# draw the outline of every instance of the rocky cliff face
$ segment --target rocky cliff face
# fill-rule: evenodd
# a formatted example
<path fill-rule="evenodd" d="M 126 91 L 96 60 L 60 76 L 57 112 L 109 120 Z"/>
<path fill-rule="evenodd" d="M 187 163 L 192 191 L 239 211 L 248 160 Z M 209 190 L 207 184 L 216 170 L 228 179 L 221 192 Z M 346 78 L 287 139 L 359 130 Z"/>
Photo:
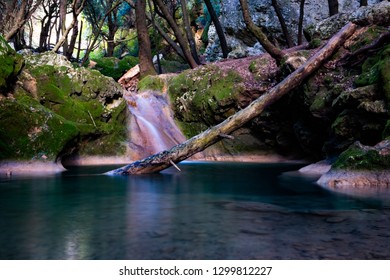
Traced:
<path fill-rule="evenodd" d="M 253 36 L 247 30 L 242 15 L 242 11 L 239 0 L 225 0 L 221 6 L 221 22 L 225 29 L 229 45 L 232 50 L 230 56 L 233 58 L 242 57 L 250 55 L 261 54 L 262 50 Z M 248 4 L 252 18 L 255 24 L 262 27 L 267 34 L 273 41 L 283 45 L 285 42 L 278 18 L 272 5 L 271 0 L 248 0 Z M 329 10 L 327 1 L 311 0 L 306 0 L 304 14 L 304 28 L 306 29 L 315 24 L 329 17 Z M 300 0 L 277 0 L 280 6 L 288 28 L 292 38 L 296 41 L 298 27 Z M 210 61 L 213 61 L 221 58 L 219 47 L 219 41 L 215 32 L 211 27 L 209 35 L 211 42 L 206 51 Z M 356 11 L 359 7 L 359 1 L 355 0 L 339 0 L 339 12 L 348 14 Z M 367 4 L 371 5 L 380 2 L 380 0 L 369 0 Z"/>

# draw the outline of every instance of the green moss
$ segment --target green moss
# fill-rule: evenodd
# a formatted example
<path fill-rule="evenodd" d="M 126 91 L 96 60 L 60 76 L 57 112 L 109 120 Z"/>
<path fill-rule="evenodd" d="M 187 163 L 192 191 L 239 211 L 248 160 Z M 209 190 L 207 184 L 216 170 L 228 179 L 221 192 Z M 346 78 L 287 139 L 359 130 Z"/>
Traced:
<path fill-rule="evenodd" d="M 362 66 L 362 72 L 360 76 L 355 80 L 355 85 L 359 87 L 378 83 L 380 80 L 385 86 L 388 81 L 389 68 L 390 52 L 390 44 L 389 44 L 383 48 L 384 49 L 374 56 L 366 59 Z M 383 77 L 385 78 L 383 81 Z"/>
<path fill-rule="evenodd" d="M 336 161 L 331 167 L 335 169 L 360 170 L 381 170 L 390 168 L 390 155 L 380 155 L 377 150 L 371 149 L 363 149 L 357 145 L 352 145 L 344 152 L 340 155 Z"/>
<path fill-rule="evenodd" d="M 4 38 L 0 36 L 0 66 L 1 64 L 0 71 L 0 91 L 6 90 L 9 86 L 9 81 L 15 78 L 22 68 L 24 63 L 22 56 L 16 53 L 8 44 L 4 39 Z"/>
<path fill-rule="evenodd" d="M 149 75 L 139 81 L 138 85 L 138 89 L 139 91 L 152 90 L 163 92 L 164 87 L 165 85 L 164 80 L 163 80 L 159 77 L 155 75 Z"/>
<path fill-rule="evenodd" d="M 1 148 L 0 159 L 31 159 L 44 155 L 49 160 L 54 160 L 68 142 L 79 135 L 80 131 L 74 123 L 68 121 L 44 107 L 35 100 L 26 96 L 23 100 L 3 100 L 0 105 L 0 146 Z"/>
<path fill-rule="evenodd" d="M 209 65 L 195 70 L 185 71 L 173 78 L 170 82 L 168 91 L 174 104 L 176 116 L 182 121 L 191 123 L 202 121 L 208 124 L 214 124 L 230 116 L 233 112 L 230 110 L 234 105 L 239 94 L 243 89 L 241 84 L 242 78 L 236 72 L 232 71 L 225 72 L 213 65 Z"/>
<path fill-rule="evenodd" d="M 309 43 L 309 47 L 313 49 L 317 48 L 321 45 L 322 41 L 320 38 L 313 38 Z"/>

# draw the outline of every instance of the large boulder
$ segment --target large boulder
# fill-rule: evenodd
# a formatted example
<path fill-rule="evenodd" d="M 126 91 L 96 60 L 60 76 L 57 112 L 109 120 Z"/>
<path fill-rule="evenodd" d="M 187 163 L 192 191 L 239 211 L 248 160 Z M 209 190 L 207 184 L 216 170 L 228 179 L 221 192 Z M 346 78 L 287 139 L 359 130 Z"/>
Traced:
<path fill-rule="evenodd" d="M 75 68 L 65 57 L 51 52 L 40 54 L 33 54 L 25 55 L 26 65 L 18 76 L 18 81 L 9 97 L 5 98 L 1 101 L 0 136 L 1 151 L 0 160 L 13 159 L 21 160 L 40 159 L 58 161 L 68 156 L 107 155 L 124 155 L 126 151 L 126 145 L 122 144 L 126 141 L 126 102 L 122 99 L 122 87 L 112 79 L 104 76 L 97 71 L 83 68 Z"/>
<path fill-rule="evenodd" d="M 358 142 L 352 145 L 344 152 L 340 155 L 336 162 L 332 165 L 332 169 L 321 177 L 318 182 L 321 185 L 336 190 L 346 188 L 352 189 L 358 187 L 358 188 L 367 187 L 371 188 L 376 187 L 390 187 L 390 140 L 385 140 L 372 147 L 363 145 Z"/>

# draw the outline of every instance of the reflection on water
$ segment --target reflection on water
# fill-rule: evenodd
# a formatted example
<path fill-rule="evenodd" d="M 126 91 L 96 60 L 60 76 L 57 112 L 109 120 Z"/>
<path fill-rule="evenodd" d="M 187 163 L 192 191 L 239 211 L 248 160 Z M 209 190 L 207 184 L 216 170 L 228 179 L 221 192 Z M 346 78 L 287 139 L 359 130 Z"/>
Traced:
<path fill-rule="evenodd" d="M 357 199 L 350 196 L 334 194 L 313 185 L 313 179 L 286 172 L 298 169 L 300 166 L 288 164 L 188 163 L 183 163 L 179 174 L 174 168 L 159 174 L 130 176 L 110 176 L 98 175 L 113 167 L 98 168 L 94 167 L 71 170 L 58 176 L 46 177 L 18 178 L 0 182 L 0 259 L 253 259 L 388 258 L 390 254 L 388 247 L 390 232 L 389 214 L 386 200 L 372 199 Z"/>

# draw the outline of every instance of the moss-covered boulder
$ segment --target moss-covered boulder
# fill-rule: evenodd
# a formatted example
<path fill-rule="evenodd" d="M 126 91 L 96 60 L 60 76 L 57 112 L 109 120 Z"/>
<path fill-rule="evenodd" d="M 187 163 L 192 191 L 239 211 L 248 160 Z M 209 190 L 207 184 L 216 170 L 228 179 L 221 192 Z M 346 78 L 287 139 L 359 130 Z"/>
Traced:
<path fill-rule="evenodd" d="M 45 107 L 31 97 L 25 96 L 26 97 L 15 99 L 3 99 L 0 103 L 0 160 L 10 159 L 27 160 L 35 159 L 48 160 L 55 160 L 61 153 L 66 145 L 81 134 L 81 130 L 76 123 L 69 121 Z M 84 132 L 87 132 L 88 128 L 86 126 Z M 92 128 L 88 130 L 92 133 Z"/>
<path fill-rule="evenodd" d="M 71 63 L 62 56 L 48 52 L 46 53 L 26 56 L 26 65 L 18 77 L 18 81 L 11 95 L 1 100 L 1 124 L 0 135 L 2 152 L 1 159 L 9 159 L 28 160 L 34 158 L 42 158 L 46 160 L 56 160 L 69 155 L 124 155 L 125 149 L 123 144 L 126 139 L 126 102 L 122 99 L 122 87 L 111 78 L 104 76 L 94 69 L 93 71 L 83 68 L 74 68 Z"/>
<path fill-rule="evenodd" d="M 390 170 L 390 140 L 385 140 L 372 147 L 363 145 L 357 142 L 352 145 L 345 151 L 340 155 L 336 161 L 332 166 L 333 169 L 361 170 Z"/>
<path fill-rule="evenodd" d="M 0 94 L 5 93 L 10 86 L 12 81 L 16 78 L 17 74 L 19 73 L 23 66 L 24 61 L 21 55 L 17 54 L 7 43 L 4 38 L 0 36 Z"/>
<path fill-rule="evenodd" d="M 168 91 L 174 106 L 175 115 L 183 125 L 184 133 L 188 136 L 193 136 L 199 133 L 204 126 L 211 126 L 216 124 L 235 113 L 236 109 L 238 97 L 244 90 L 242 77 L 232 70 L 224 72 L 214 65 L 210 65 L 193 70 L 189 70 L 185 71 L 170 80 Z"/>

